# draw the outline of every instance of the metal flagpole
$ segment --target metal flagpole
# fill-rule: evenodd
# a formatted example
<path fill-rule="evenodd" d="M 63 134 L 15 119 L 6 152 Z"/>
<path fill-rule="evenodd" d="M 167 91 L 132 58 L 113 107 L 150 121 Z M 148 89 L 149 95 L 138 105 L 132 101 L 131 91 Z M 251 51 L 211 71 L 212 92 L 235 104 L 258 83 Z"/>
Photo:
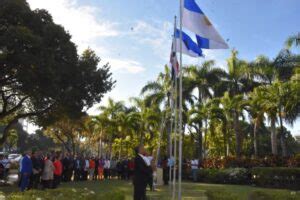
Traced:
<path fill-rule="evenodd" d="M 177 140 L 178 122 L 178 86 L 177 79 L 177 75 L 175 72 L 175 80 L 174 97 L 174 101 L 175 107 L 174 112 L 175 116 L 174 123 L 174 134 L 173 132 L 174 145 L 173 170 L 173 185 L 172 192 L 173 190 L 172 199 L 174 199 L 176 198 L 176 169 L 177 151 Z M 175 15 L 174 32 L 174 49 L 175 55 L 177 52 L 177 44 L 175 36 L 177 27 L 177 18 Z"/>
<path fill-rule="evenodd" d="M 174 127 L 175 125 L 174 132 L 174 156 L 173 161 L 174 159 L 173 168 L 173 194 L 172 196 L 174 200 L 176 196 L 176 174 L 177 152 L 177 141 L 178 123 L 178 84 L 177 77 L 175 77 L 175 109 L 175 114 Z"/>
<path fill-rule="evenodd" d="M 183 7 L 183 0 L 180 0 L 180 60 L 179 85 L 179 158 L 178 182 L 178 199 L 181 200 L 182 198 L 181 181 L 182 183 L 182 136 L 183 132 L 182 116 L 183 107 L 182 94 L 182 78 L 183 74 L 182 59 L 182 29 Z"/>
<path fill-rule="evenodd" d="M 175 85 L 173 81 L 173 79 L 171 85 L 172 85 L 171 92 L 171 124 L 170 141 L 170 150 L 169 148 L 170 154 L 170 158 L 169 156 L 170 161 L 170 163 L 173 156 L 173 127 L 174 117 L 173 119 L 174 105 L 175 89 Z M 177 18 L 178 17 L 174 16 L 174 31 L 173 35 L 172 50 L 172 54 L 175 53 L 176 55 L 176 44 L 175 33 L 177 25 Z M 172 167 L 174 170 L 174 166 L 170 166 L 169 171 L 169 184 L 172 185 Z M 174 63 L 171 63 L 172 67 L 174 67 L 173 65 Z M 174 78 L 176 79 L 176 73 Z M 171 55 L 172 57 L 174 56 L 172 55 Z M 171 61 L 173 62 L 173 60 Z M 174 70 L 173 68 L 172 70 Z"/>

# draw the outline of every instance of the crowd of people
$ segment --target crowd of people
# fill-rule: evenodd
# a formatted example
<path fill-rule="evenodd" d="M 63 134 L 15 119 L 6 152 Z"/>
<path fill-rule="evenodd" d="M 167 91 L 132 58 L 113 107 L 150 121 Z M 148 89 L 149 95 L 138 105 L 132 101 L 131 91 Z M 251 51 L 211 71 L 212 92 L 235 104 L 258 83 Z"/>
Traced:
<path fill-rule="evenodd" d="M 166 157 L 156 163 L 152 156 L 147 156 L 148 154 L 142 146 L 140 146 L 135 149 L 136 153 L 136 157 L 132 159 L 119 159 L 104 157 L 87 156 L 79 155 L 73 156 L 68 153 L 54 152 L 47 154 L 45 154 L 39 151 L 25 152 L 22 157 L 19 163 L 19 186 L 21 191 L 25 191 L 27 189 L 48 189 L 57 188 L 61 182 L 80 181 L 86 181 L 90 180 L 97 181 L 112 179 L 129 180 L 133 180 L 134 190 L 134 199 L 144 199 L 146 192 L 146 188 L 149 184 L 150 190 L 154 190 L 154 179 L 156 176 L 156 167 L 162 168 L 163 172 L 163 181 L 166 186 L 170 180 L 170 168 L 173 176 L 173 172 L 172 170 L 175 164 L 174 159 Z M 200 165 L 197 159 L 191 160 L 184 160 L 183 165 L 191 171 L 191 177 L 196 181 L 197 171 Z M 8 175 L 10 163 L 7 157 L 1 157 L 0 162 L 5 167 L 5 171 Z"/>
<path fill-rule="evenodd" d="M 60 152 L 54 152 L 50 154 L 43 154 L 38 151 L 34 152 L 26 152 L 20 161 L 19 169 L 20 175 L 19 186 L 21 191 L 32 188 L 36 189 L 40 188 L 44 189 L 57 188 L 61 182 L 79 181 L 96 180 L 104 180 L 113 179 L 130 180 L 134 173 L 135 164 L 133 159 L 124 159 L 120 160 L 114 159 L 90 156 L 90 157 L 80 155 L 72 156 L 67 153 L 63 154 Z"/>

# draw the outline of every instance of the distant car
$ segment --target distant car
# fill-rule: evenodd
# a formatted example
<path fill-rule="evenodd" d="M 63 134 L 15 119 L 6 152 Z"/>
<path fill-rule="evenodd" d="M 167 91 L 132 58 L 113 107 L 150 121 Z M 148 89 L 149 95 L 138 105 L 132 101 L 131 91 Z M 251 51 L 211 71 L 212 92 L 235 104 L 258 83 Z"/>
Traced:
<path fill-rule="evenodd" d="M 10 154 L 9 153 L 8 158 L 12 163 L 17 162 L 19 162 L 22 157 L 22 155 L 20 154 Z"/>

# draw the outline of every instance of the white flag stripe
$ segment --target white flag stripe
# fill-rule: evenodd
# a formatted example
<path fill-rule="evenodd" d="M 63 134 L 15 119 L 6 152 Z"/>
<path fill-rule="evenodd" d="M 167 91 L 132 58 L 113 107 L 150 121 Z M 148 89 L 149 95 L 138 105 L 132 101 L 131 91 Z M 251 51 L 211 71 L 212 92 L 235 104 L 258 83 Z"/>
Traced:
<path fill-rule="evenodd" d="M 182 15 L 183 15 L 182 20 L 183 26 L 200 36 L 209 40 L 212 46 L 216 47 L 229 48 L 228 45 L 214 27 L 209 20 L 203 13 L 202 11 L 197 12 L 197 11 L 191 9 L 184 6 Z M 192 0 L 184 0 L 187 1 L 194 1 Z M 193 5 L 198 7 L 198 5 Z M 217 44 L 217 43 L 221 43 L 222 44 Z M 214 41 L 215 43 L 211 42 Z"/>
<path fill-rule="evenodd" d="M 198 57 L 200 56 L 196 53 L 188 49 L 183 41 L 181 42 L 182 44 L 182 53 L 189 56 L 194 57 Z M 180 53 L 180 39 L 177 38 L 176 41 L 176 51 Z"/>

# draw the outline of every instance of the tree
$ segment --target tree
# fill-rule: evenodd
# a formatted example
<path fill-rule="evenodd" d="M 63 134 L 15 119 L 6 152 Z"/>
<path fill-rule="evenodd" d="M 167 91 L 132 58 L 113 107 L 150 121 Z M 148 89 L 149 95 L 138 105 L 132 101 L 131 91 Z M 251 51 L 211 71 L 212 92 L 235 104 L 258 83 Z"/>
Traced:
<path fill-rule="evenodd" d="M 285 43 L 287 49 L 293 48 L 291 47 L 295 45 L 296 47 L 300 46 L 300 33 L 293 35 L 288 38 Z"/>
<path fill-rule="evenodd" d="M 213 59 L 209 61 L 206 61 L 201 64 L 201 66 L 190 66 L 185 68 L 186 75 L 186 79 L 185 85 L 190 85 L 191 87 L 185 87 L 188 93 L 193 94 L 196 88 L 197 91 L 196 100 L 198 104 L 198 108 L 203 107 L 199 104 L 204 104 L 206 101 L 214 96 L 220 95 L 220 91 L 216 89 L 222 81 L 220 80 L 226 75 L 225 71 L 218 68 L 213 68 L 214 63 Z M 203 138 L 202 129 L 203 124 L 202 122 L 204 118 L 197 117 L 198 120 L 192 120 L 198 124 L 193 126 L 196 129 L 198 137 L 199 153 L 199 159 L 202 160 L 203 152 Z M 199 113 L 201 112 L 199 109 Z"/>
<path fill-rule="evenodd" d="M 232 50 L 232 52 L 231 57 L 227 60 L 228 70 L 228 77 L 227 88 L 229 96 L 232 100 L 236 100 L 240 98 L 235 98 L 236 95 L 243 94 L 252 91 L 257 84 L 254 80 L 254 75 L 252 70 L 248 67 L 248 63 L 246 61 L 238 59 L 237 54 L 238 56 L 238 52 L 236 50 Z M 238 104 L 239 103 L 235 101 L 234 106 L 232 111 L 233 125 L 235 134 L 236 144 L 236 156 L 239 157 L 241 156 L 242 146 L 242 138 L 239 125 L 239 120 L 240 114 Z"/>
<path fill-rule="evenodd" d="M 248 105 L 249 105 L 247 109 L 251 117 L 251 119 L 253 126 L 253 138 L 254 156 L 257 157 L 258 157 L 259 152 L 258 147 L 258 137 L 257 132 L 258 134 L 258 129 L 264 121 L 264 114 L 265 114 L 263 106 L 261 103 L 261 101 L 263 98 L 264 93 L 260 92 L 262 91 L 256 88 L 253 92 L 249 94 Z M 276 145 L 276 144 L 277 143 L 273 144 Z"/>
<path fill-rule="evenodd" d="M 0 3 L 0 25 L 1 29 L 0 40 L 0 103 L 1 107 L 0 114 L 0 121 L 6 121 L 6 127 L 4 133 L 0 139 L 0 144 L 4 143 L 9 135 L 9 131 L 19 119 L 29 117 L 36 123 L 41 126 L 46 126 L 54 122 L 59 118 L 61 113 L 74 117 L 80 116 L 83 110 L 89 108 L 96 102 L 100 102 L 104 93 L 112 89 L 114 82 L 111 77 L 110 68 L 108 64 L 98 68 L 99 59 L 92 50 L 87 50 L 80 56 L 78 56 L 75 44 L 71 42 L 71 36 L 60 26 L 54 23 L 50 14 L 44 10 L 39 10 L 31 11 L 25 0 L 2 0 Z"/>

